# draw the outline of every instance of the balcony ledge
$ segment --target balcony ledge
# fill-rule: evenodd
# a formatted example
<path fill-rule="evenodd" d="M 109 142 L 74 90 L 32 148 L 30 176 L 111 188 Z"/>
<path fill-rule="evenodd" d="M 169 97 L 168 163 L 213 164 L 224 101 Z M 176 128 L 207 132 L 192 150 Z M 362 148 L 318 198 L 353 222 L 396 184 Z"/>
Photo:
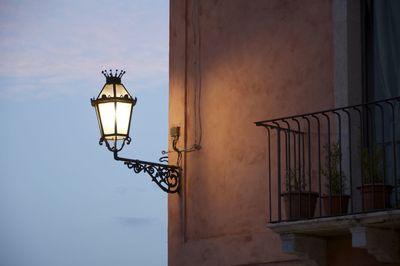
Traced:
<path fill-rule="evenodd" d="M 392 210 L 375 212 L 356 214 L 342 216 L 319 218 L 304 220 L 275 223 L 268 224 L 268 227 L 277 233 L 298 233 L 319 236 L 328 236 L 332 235 L 345 234 L 349 233 L 349 229 L 353 227 L 363 226 L 392 229 L 400 229 L 400 209 Z"/>
<path fill-rule="evenodd" d="M 393 263 L 400 262 L 400 239 L 399 235 L 400 225 L 400 209 L 366 213 L 354 214 L 343 216 L 319 218 L 297 221 L 292 221 L 267 224 L 269 228 L 280 235 L 282 242 L 282 248 L 283 252 L 296 255 L 307 265 L 326 265 L 326 240 L 329 236 L 333 236 L 351 234 L 352 238 L 352 246 L 355 248 L 364 248 L 379 261 L 389 263 Z"/>

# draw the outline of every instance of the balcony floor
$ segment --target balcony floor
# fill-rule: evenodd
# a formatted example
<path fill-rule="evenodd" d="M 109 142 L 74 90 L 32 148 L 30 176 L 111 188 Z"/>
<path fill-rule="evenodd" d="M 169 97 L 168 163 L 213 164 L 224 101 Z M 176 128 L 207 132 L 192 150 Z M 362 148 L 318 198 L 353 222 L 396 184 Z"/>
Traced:
<path fill-rule="evenodd" d="M 352 243 L 352 247 L 365 249 L 380 262 L 387 263 L 400 263 L 400 256 L 399 252 L 400 248 L 400 209 L 394 209 L 366 213 L 354 214 L 343 216 L 316 218 L 306 220 L 292 221 L 268 224 L 268 228 L 279 234 L 282 242 L 282 252 L 295 255 L 307 265 L 319 265 L 323 266 L 327 265 L 326 258 L 326 250 L 327 242 L 330 237 L 345 235 L 351 235 Z"/>
<path fill-rule="evenodd" d="M 311 235 L 318 236 L 333 236 L 350 233 L 349 229 L 354 227 L 363 226 L 385 229 L 391 229 L 400 230 L 400 209 L 396 209 L 394 210 L 388 210 L 366 213 L 354 214 L 343 216 L 327 217 L 304 220 L 275 223 L 268 224 L 268 228 L 279 234 L 290 233 Z"/>

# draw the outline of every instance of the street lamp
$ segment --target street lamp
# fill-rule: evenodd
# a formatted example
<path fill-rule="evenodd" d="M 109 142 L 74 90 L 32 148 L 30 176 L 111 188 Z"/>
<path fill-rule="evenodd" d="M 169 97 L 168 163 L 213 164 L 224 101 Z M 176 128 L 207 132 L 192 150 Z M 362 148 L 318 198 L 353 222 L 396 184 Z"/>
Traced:
<path fill-rule="evenodd" d="M 116 70 L 114 74 L 105 70 L 101 72 L 106 78 L 106 84 L 104 85 L 97 98 L 91 98 L 91 105 L 95 108 L 101 136 L 99 142 L 100 145 L 105 144 L 108 150 L 114 153 L 114 160 L 123 161 L 128 168 L 133 169 L 135 173 L 143 172 L 148 174 L 157 185 L 164 191 L 170 193 L 178 193 L 181 174 L 181 168 L 177 166 L 119 157 L 118 152 L 122 150 L 125 144 L 129 145 L 131 141 L 129 134 L 133 108 L 137 101 L 136 97 L 132 97 L 121 82 L 121 79 L 125 72 Z M 173 137 L 173 149 L 179 153 L 179 151 L 176 147 L 176 143 L 179 137 L 179 127 L 171 129 L 171 137 Z M 166 161 L 161 159 L 159 161 Z"/>

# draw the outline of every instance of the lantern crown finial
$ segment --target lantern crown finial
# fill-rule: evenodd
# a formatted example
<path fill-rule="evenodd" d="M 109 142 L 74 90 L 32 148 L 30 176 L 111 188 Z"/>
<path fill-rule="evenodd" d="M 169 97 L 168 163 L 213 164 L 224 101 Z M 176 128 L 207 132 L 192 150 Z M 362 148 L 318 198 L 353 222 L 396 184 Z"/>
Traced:
<path fill-rule="evenodd" d="M 105 70 L 104 69 L 101 73 L 105 76 L 106 80 L 106 83 L 111 84 L 120 84 L 122 76 L 127 72 L 123 70 L 121 70 L 119 72 L 118 74 L 118 68 L 117 70 L 116 68 L 114 75 L 111 69 L 109 71 Z"/>

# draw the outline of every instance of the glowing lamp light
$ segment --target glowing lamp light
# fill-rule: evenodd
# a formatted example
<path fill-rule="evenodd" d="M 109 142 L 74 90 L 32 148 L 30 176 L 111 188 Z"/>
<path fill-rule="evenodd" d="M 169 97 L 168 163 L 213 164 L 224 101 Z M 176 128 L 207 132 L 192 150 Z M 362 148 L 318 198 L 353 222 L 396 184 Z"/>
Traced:
<path fill-rule="evenodd" d="M 112 149 L 117 149 L 117 140 L 122 140 L 128 143 L 130 142 L 129 134 L 133 107 L 135 106 L 137 99 L 132 97 L 121 82 L 121 77 L 124 75 L 125 71 L 115 71 L 114 76 L 110 69 L 110 72 L 102 71 L 103 74 L 106 78 L 106 82 L 96 99 L 91 99 L 92 106 L 95 107 L 101 136 L 100 142 L 107 141 L 106 144 L 109 145 L 108 141 L 114 141 L 112 145 Z"/>
<path fill-rule="evenodd" d="M 114 74 L 110 71 L 101 71 L 106 78 L 106 83 L 97 97 L 91 99 L 91 105 L 95 108 L 100 132 L 100 138 L 99 145 L 105 143 L 108 150 L 114 153 L 114 160 L 123 161 L 128 168 L 133 169 L 135 173 L 147 173 L 158 186 L 164 191 L 170 193 L 175 193 L 179 191 L 179 187 L 181 174 L 181 167 L 178 165 L 170 165 L 133 159 L 123 158 L 118 156 L 118 152 L 122 150 L 125 144 L 130 144 L 131 140 L 129 134 L 133 108 L 138 100 L 132 97 L 121 82 L 121 79 L 125 72 L 116 70 Z M 179 138 L 179 127 L 175 127 L 171 129 L 173 140 L 173 150 L 180 155 L 181 151 L 177 149 L 176 144 Z M 167 156 L 160 157 L 160 162 L 167 162 Z"/>

